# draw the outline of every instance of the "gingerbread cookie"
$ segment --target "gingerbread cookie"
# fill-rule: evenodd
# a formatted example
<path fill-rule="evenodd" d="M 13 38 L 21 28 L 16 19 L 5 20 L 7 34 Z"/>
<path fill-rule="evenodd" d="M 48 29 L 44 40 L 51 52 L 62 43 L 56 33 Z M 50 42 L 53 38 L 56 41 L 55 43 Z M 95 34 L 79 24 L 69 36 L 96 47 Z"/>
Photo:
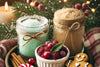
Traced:
<path fill-rule="evenodd" d="M 73 61 L 71 60 L 67 61 L 65 65 L 67 66 L 65 67 L 94 67 L 92 65 L 87 62 L 88 61 L 88 57 L 87 54 L 83 53 L 80 53 L 75 56 Z"/>
<path fill-rule="evenodd" d="M 81 62 L 84 61 L 88 61 L 88 57 L 87 54 L 83 53 L 81 53 L 77 54 L 74 58 L 74 60 Z"/>

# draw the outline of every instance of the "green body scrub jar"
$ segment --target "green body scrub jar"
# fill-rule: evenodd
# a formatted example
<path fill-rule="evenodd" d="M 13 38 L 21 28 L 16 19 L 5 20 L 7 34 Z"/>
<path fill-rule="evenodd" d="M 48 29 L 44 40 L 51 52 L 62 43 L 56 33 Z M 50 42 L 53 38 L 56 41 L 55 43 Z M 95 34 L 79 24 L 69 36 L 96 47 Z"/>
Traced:
<path fill-rule="evenodd" d="M 26 16 L 20 17 L 17 21 L 16 29 L 18 37 L 18 41 L 19 47 L 18 46 L 19 50 L 19 53 L 24 57 L 30 58 L 31 57 L 35 57 L 35 50 L 38 46 L 42 44 L 47 40 L 48 34 L 49 24 L 48 26 L 48 21 L 45 17 L 36 15 L 32 15 L 34 16 Z"/>

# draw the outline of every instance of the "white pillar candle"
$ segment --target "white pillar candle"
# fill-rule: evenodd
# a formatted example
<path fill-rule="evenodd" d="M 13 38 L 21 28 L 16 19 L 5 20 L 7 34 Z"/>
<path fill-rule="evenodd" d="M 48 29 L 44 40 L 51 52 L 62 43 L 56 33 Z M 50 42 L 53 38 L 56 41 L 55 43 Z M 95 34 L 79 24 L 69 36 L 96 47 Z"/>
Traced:
<path fill-rule="evenodd" d="M 7 2 L 5 2 L 5 6 L 1 6 L 0 9 L 0 24 L 7 24 L 11 22 L 11 20 L 15 18 L 14 13 L 13 14 L 14 10 L 12 9 L 13 7 L 12 6 L 8 6 Z"/>

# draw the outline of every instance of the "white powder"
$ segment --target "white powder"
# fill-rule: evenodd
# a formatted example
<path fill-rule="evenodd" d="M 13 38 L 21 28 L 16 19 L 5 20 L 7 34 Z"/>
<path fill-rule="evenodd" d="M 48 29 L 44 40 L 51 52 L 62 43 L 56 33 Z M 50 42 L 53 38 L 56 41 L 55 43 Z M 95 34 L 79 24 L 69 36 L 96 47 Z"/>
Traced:
<path fill-rule="evenodd" d="M 36 19 L 30 19 L 30 18 L 26 20 L 21 23 L 23 25 L 27 27 L 33 27 L 40 26 L 42 24 L 41 21 L 40 21 Z"/>
<path fill-rule="evenodd" d="M 44 17 L 36 15 L 32 15 L 34 16 L 26 16 L 20 17 L 17 21 L 17 27 L 16 25 L 17 29 L 18 30 L 24 33 L 36 33 L 41 32 L 45 30 L 49 27 L 48 24 L 48 20 Z"/>

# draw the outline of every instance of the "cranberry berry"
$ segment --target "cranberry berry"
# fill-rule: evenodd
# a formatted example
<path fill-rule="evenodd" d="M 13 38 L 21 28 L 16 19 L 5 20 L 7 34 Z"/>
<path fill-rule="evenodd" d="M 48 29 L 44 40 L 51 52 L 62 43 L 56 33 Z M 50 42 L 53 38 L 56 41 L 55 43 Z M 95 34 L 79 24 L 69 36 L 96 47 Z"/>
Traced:
<path fill-rule="evenodd" d="M 54 44 L 50 43 L 46 46 L 51 49 L 53 45 Z"/>
<path fill-rule="evenodd" d="M 47 41 L 45 44 L 46 47 L 50 42 L 51 41 Z"/>
<path fill-rule="evenodd" d="M 84 12 L 87 17 L 89 14 L 89 10 L 87 10 Z"/>
<path fill-rule="evenodd" d="M 45 53 L 44 51 L 43 57 L 46 59 L 50 58 L 50 53 L 51 52 L 47 51 Z"/>
<path fill-rule="evenodd" d="M 54 60 L 61 58 L 60 57 L 60 56 L 59 52 L 55 52 L 57 53 L 52 53 L 52 56 Z"/>
<path fill-rule="evenodd" d="M 39 48 L 38 53 L 41 57 L 42 53 L 44 53 L 45 48 L 43 46 Z"/>
<path fill-rule="evenodd" d="M 29 64 L 34 65 L 36 61 L 32 58 L 31 57 L 28 61 Z"/>
<path fill-rule="evenodd" d="M 66 56 L 66 52 L 64 51 L 60 51 L 60 55 L 61 57 L 65 57 Z"/>
<path fill-rule="evenodd" d="M 41 10 L 43 10 L 43 5 L 41 3 L 39 6 L 38 4 L 38 9 Z"/>
<path fill-rule="evenodd" d="M 39 4 L 36 0 L 34 3 L 34 6 L 38 6 Z"/>
<path fill-rule="evenodd" d="M 81 7 L 79 3 L 75 5 L 76 10 L 77 9 L 80 9 Z"/>
<path fill-rule="evenodd" d="M 49 50 L 51 49 L 46 46 L 44 47 L 45 51 L 51 51 Z"/>
<path fill-rule="evenodd" d="M 55 40 L 52 42 L 54 45 L 58 43 L 59 42 Z"/>
<path fill-rule="evenodd" d="M 82 8 L 85 8 L 83 9 L 87 8 L 87 4 L 85 3 L 83 3 L 82 6 Z"/>

